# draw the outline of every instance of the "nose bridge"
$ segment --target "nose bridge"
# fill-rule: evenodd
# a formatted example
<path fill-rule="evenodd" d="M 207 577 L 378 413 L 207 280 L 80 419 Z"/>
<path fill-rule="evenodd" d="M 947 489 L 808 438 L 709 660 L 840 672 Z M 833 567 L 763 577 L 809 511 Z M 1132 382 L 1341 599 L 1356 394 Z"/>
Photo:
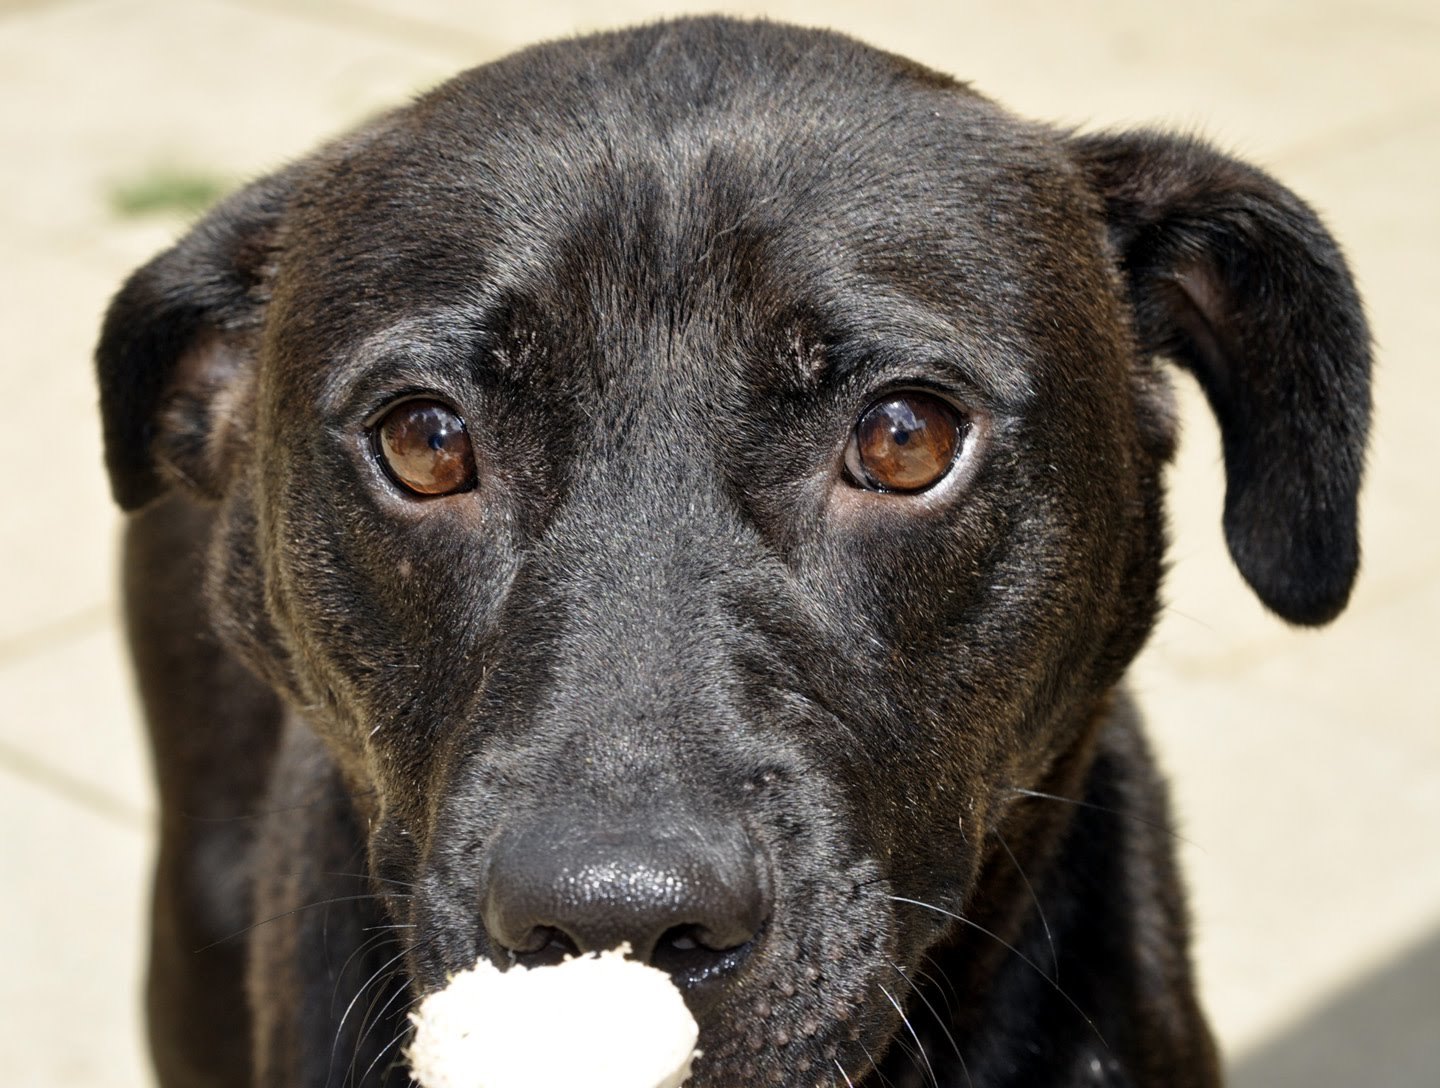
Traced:
<path fill-rule="evenodd" d="M 745 634 L 733 608 L 757 556 L 738 516 L 725 502 L 710 467 L 692 437 L 675 448 L 659 448 L 653 439 L 590 468 L 572 489 L 567 511 L 547 535 L 549 579 L 558 610 L 555 698 L 571 705 L 552 705 L 551 712 L 577 719 L 639 719 L 695 711 L 702 702 L 708 714 L 724 713 L 724 680 L 731 670 L 734 649 Z"/>

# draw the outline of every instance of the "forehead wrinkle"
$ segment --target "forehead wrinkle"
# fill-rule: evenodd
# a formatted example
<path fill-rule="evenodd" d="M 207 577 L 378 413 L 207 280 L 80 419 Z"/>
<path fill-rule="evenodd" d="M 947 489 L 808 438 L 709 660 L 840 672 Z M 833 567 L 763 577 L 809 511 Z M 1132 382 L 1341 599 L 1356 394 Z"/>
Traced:
<path fill-rule="evenodd" d="M 894 284 L 871 284 L 864 289 L 866 303 L 880 303 L 874 311 L 867 306 L 862 328 L 872 336 L 904 349 L 913 348 L 921 350 L 929 343 L 936 344 L 944 361 L 958 367 L 969 382 L 1000 403 L 1019 408 L 1033 398 L 1035 391 L 1019 345 L 1008 343 L 1007 331 L 994 325 L 980 329 L 963 323 L 950 313 L 937 309 L 935 303 Z M 957 303 L 956 310 L 971 311 Z"/>
<path fill-rule="evenodd" d="M 811 342 L 894 344 L 897 352 L 933 344 L 979 388 L 1004 403 L 1024 402 L 1034 393 L 1023 365 L 1027 352 L 1010 331 L 986 321 L 984 329 L 959 326 L 931 293 L 907 287 L 904 268 L 874 267 L 865 229 L 874 225 L 859 194 L 874 189 L 871 179 L 847 189 L 828 170 L 800 169 L 792 162 L 776 175 L 757 168 L 774 164 L 775 151 L 719 139 L 694 123 L 677 127 L 660 146 L 568 133 L 550 151 L 588 149 L 582 168 L 564 177 L 546 167 L 539 193 L 524 184 L 508 189 L 497 176 L 471 178 L 471 186 L 509 193 L 504 215 L 481 215 L 486 227 L 469 240 L 486 253 L 484 276 L 503 275 L 535 302 L 547 301 L 568 315 L 554 332 L 591 339 L 598 356 L 635 348 L 635 324 L 657 319 L 686 333 L 710 312 L 712 327 L 728 301 L 746 308 L 763 340 L 786 339 L 794 310 L 834 316 Z M 331 406 L 364 374 L 409 358 L 422 370 L 443 370 L 464 358 L 467 369 L 476 365 L 502 286 L 477 287 L 475 299 L 407 318 L 371 334 L 325 374 L 323 398 Z M 823 352 L 769 361 L 810 380 L 825 369 Z M 958 272 L 939 286 L 956 296 L 952 310 L 984 314 L 986 299 L 964 300 L 964 276 Z M 568 192 L 575 200 L 554 200 L 553 194 Z M 596 359 L 605 372 L 616 360 Z M 919 270 L 935 283 L 936 269 Z M 505 364 L 523 363 L 521 350 Z"/>

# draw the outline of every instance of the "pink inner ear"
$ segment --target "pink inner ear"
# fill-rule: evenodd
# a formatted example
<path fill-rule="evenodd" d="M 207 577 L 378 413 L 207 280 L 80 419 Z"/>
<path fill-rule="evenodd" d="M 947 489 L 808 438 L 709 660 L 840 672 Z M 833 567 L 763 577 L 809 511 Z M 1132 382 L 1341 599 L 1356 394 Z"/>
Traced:
<path fill-rule="evenodd" d="M 156 464 L 175 481 L 208 499 L 220 498 L 248 429 L 236 425 L 250 400 L 253 351 L 245 336 L 206 331 L 178 358 L 163 399 L 154 446 Z"/>
<path fill-rule="evenodd" d="M 1223 324 L 1227 317 L 1224 297 L 1210 269 L 1200 264 L 1192 264 L 1177 271 L 1176 280 L 1193 303 L 1211 324 Z"/>
<path fill-rule="evenodd" d="M 172 372 L 166 395 L 187 395 L 207 397 L 214 392 L 234 382 L 241 371 L 247 367 L 252 356 L 251 345 L 242 342 L 242 337 L 205 329 L 178 358 Z"/>
<path fill-rule="evenodd" d="M 1174 272 L 1169 279 L 1178 290 L 1168 293 L 1175 323 L 1189 338 L 1209 371 L 1209 378 L 1228 391 L 1232 377 L 1230 362 L 1231 345 L 1227 344 L 1222 331 L 1229 327 L 1231 319 L 1226 296 L 1211 268 L 1200 262 L 1194 262 Z"/>

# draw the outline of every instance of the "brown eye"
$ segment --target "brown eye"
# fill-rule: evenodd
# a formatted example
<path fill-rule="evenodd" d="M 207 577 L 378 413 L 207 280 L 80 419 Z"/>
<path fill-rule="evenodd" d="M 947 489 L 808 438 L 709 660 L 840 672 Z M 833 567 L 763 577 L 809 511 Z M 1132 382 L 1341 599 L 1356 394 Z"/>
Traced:
<path fill-rule="evenodd" d="M 391 409 L 374 429 L 377 452 L 392 478 L 405 489 L 420 495 L 433 496 L 450 494 L 471 488 L 475 483 L 474 457 L 464 422 L 452 409 L 437 401 L 418 399 L 404 402 Z"/>
<path fill-rule="evenodd" d="M 864 412 L 856 426 L 846 450 L 845 463 L 853 482 L 864 489 L 892 492 L 919 492 L 933 485 L 948 473 L 957 455 L 966 425 L 956 410 L 940 398 L 920 392 L 904 392 L 877 401 Z"/>

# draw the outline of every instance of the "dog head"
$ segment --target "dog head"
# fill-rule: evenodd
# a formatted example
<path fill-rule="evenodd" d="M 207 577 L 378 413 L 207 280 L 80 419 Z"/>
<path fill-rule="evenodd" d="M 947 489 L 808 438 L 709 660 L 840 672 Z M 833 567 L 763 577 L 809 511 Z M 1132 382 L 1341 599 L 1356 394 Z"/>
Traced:
<path fill-rule="evenodd" d="M 1366 326 L 1340 255 L 1311 212 L 1272 179 L 1193 140 L 1150 133 L 1079 137 L 1017 120 L 961 84 L 832 34 L 707 19 L 543 46 L 473 71 L 231 198 L 128 282 L 112 306 L 98 351 L 109 465 L 118 502 L 133 510 L 172 488 L 216 507 L 208 589 L 217 630 L 324 737 L 369 822 L 371 863 L 413 936 L 407 967 L 422 992 L 481 955 L 532 962 L 625 940 L 682 984 L 702 1026 L 700 1084 L 788 1083 L 864 1067 L 896 1031 L 911 971 L 984 900 L 983 867 L 1022 790 L 1082 771 L 1107 699 L 1155 619 L 1164 534 L 1159 482 L 1175 433 L 1162 354 L 1198 377 L 1220 421 L 1226 460 L 1225 526 L 1237 566 L 1269 607 L 1295 623 L 1324 623 L 1344 606 L 1356 568 L 1355 508 L 1368 411 Z"/>

